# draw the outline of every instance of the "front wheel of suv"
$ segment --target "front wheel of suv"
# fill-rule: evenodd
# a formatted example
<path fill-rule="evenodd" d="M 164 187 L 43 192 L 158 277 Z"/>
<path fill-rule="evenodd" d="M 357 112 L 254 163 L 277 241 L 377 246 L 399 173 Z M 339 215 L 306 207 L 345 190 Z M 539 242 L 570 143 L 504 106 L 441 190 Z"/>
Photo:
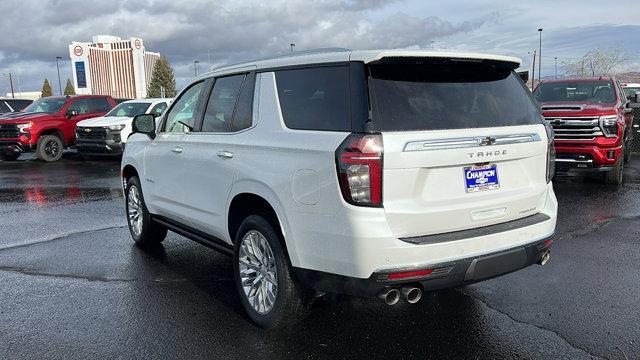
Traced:
<path fill-rule="evenodd" d="M 21 153 L 1 153 L 0 151 L 0 160 L 5 161 L 14 161 L 18 159 L 20 157 Z"/>
<path fill-rule="evenodd" d="M 293 324 L 303 319 L 307 313 L 313 299 L 312 292 L 304 288 L 296 282 L 292 275 L 292 271 L 281 243 L 279 236 L 267 220 L 261 216 L 251 215 L 242 222 L 236 236 L 234 254 L 234 270 L 236 286 L 243 305 L 249 317 L 258 325 L 263 328 L 275 328 Z"/>
<path fill-rule="evenodd" d="M 138 246 L 143 247 L 147 247 L 159 244 L 165 239 L 167 232 L 167 228 L 162 225 L 152 221 L 150 214 L 146 206 L 142 192 L 138 176 L 133 176 L 127 182 L 125 193 L 126 197 L 125 203 L 126 207 L 128 226 L 132 237 Z"/>
<path fill-rule="evenodd" d="M 605 184 L 612 185 L 621 185 L 623 178 L 623 166 L 624 162 L 621 157 L 617 162 L 612 169 L 604 174 L 604 180 Z"/>
<path fill-rule="evenodd" d="M 62 141 L 59 136 L 53 135 L 43 135 L 38 141 L 36 153 L 37 157 L 41 160 L 47 162 L 54 162 L 60 160 L 62 156 L 64 145 Z"/>

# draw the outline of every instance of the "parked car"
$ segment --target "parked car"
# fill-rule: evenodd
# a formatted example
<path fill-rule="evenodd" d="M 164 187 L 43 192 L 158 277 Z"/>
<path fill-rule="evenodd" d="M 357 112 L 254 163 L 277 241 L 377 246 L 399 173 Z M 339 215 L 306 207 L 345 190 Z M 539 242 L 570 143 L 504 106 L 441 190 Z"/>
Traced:
<path fill-rule="evenodd" d="M 26 107 L 33 102 L 33 100 L 23 99 L 8 98 L 4 99 L 0 98 L 0 113 L 16 112 L 20 111 Z"/>
<path fill-rule="evenodd" d="M 623 83 L 622 85 L 622 89 L 623 89 L 628 100 L 633 103 L 638 103 L 638 101 L 636 98 L 636 93 L 640 93 L 640 83 Z"/>
<path fill-rule="evenodd" d="M 108 113 L 102 117 L 98 117 L 78 122 L 76 129 L 76 147 L 79 153 L 86 155 L 122 154 L 124 148 L 128 137 L 131 132 L 131 123 L 134 116 L 140 114 L 151 114 L 157 117 L 162 115 L 170 103 L 171 99 L 146 99 L 142 100 L 132 100 L 121 103 L 115 107 Z"/>
<path fill-rule="evenodd" d="M 547 261 L 556 223 L 557 204 L 551 181 L 554 172 L 552 136 L 527 88 L 515 72 L 520 59 L 492 55 L 404 51 L 322 51 L 297 54 L 222 68 L 194 80 L 174 101 L 157 127 L 153 115 L 137 115 L 123 156 L 122 171 L 127 218 L 132 237 L 141 248 L 162 243 L 168 229 L 233 256 L 235 282 L 244 308 L 255 323 L 267 329 L 299 320 L 317 294 L 328 292 L 379 298 L 392 306 L 401 298 L 410 303 L 418 302 L 423 291 L 459 286 L 494 277 Z"/>
<path fill-rule="evenodd" d="M 535 89 L 534 95 L 542 107 L 546 121 L 553 125 L 555 134 L 556 162 L 558 171 L 581 170 L 604 172 L 604 182 L 608 184 L 622 184 L 624 162 L 629 161 L 632 135 L 632 120 L 631 107 L 618 81 L 610 77 L 599 77 L 597 78 L 579 78 L 542 81 Z"/>
<path fill-rule="evenodd" d="M 76 123 L 82 120 L 106 114 L 116 104 L 110 96 L 88 95 L 79 95 L 77 96 L 57 96 L 42 98 L 35 101 L 21 112 L 0 115 L 0 160 L 15 160 L 24 152 L 35 151 L 39 159 L 49 162 L 60 160 L 64 148 L 74 145 Z"/>

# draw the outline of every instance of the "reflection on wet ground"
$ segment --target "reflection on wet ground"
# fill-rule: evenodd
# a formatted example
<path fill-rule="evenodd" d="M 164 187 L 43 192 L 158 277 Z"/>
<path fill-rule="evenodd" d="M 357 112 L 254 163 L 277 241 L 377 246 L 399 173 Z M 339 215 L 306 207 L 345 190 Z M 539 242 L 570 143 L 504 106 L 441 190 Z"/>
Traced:
<path fill-rule="evenodd" d="M 42 205 L 44 206 L 59 203 L 89 202 L 92 201 L 111 200 L 123 197 L 121 189 L 89 188 L 80 188 L 76 187 L 64 188 L 47 188 L 38 187 L 25 189 L 18 188 L 0 189 L 0 203 L 26 203 Z"/>

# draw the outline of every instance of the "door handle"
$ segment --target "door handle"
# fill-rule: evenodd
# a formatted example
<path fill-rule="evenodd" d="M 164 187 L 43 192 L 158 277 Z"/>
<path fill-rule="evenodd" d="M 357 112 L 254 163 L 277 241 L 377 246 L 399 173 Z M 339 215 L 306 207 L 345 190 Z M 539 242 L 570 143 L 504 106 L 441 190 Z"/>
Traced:
<path fill-rule="evenodd" d="M 217 154 L 218 156 L 222 158 L 229 159 L 233 157 L 235 155 L 231 152 L 225 151 L 219 151 Z"/>
<path fill-rule="evenodd" d="M 177 153 L 182 153 L 183 149 L 180 147 L 175 147 L 171 149 L 172 152 Z"/>

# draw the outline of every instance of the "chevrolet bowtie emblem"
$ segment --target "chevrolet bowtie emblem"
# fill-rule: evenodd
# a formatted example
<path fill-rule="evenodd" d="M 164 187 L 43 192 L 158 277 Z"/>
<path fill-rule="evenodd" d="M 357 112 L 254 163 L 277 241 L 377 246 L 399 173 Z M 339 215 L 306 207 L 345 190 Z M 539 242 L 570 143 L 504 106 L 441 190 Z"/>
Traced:
<path fill-rule="evenodd" d="M 91 132 L 91 129 L 89 128 L 85 128 L 84 131 L 87 132 Z"/>

